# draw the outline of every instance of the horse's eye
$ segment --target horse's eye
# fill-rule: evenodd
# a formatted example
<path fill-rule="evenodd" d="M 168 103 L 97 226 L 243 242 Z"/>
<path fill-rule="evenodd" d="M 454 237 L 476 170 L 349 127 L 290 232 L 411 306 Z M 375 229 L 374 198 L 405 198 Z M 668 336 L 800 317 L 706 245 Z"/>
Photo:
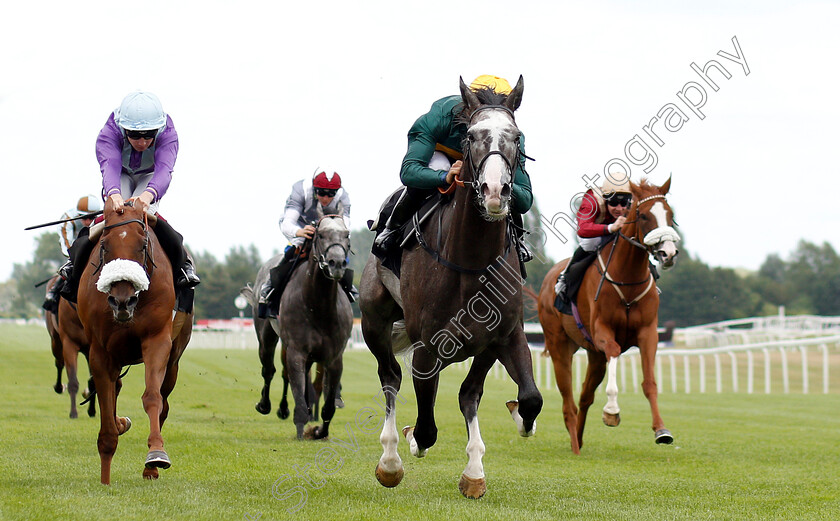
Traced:
<path fill-rule="evenodd" d="M 467 135 L 469 143 L 470 142 L 474 142 L 475 141 L 475 137 L 473 133 L 469 131 Z"/>
<path fill-rule="evenodd" d="M 642 214 L 641 213 L 640 218 L 642 221 L 646 221 L 648 220 L 648 216 L 646 214 Z"/>

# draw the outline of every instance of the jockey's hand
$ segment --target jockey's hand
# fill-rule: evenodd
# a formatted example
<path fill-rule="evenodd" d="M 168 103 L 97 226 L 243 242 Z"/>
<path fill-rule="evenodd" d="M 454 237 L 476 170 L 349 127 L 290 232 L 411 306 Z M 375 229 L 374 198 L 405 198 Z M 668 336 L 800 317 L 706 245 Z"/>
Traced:
<path fill-rule="evenodd" d="M 454 182 L 455 178 L 460 172 L 463 162 L 460 160 L 453 162 L 446 176 L 446 181 L 447 185 L 451 185 Z"/>
<path fill-rule="evenodd" d="M 614 233 L 618 231 L 625 223 L 627 219 L 626 218 L 625 216 L 621 216 L 616 219 L 616 221 L 608 226 L 608 229 L 610 233 Z"/>
<path fill-rule="evenodd" d="M 312 239 L 315 231 L 315 227 L 311 225 L 307 225 L 302 228 L 298 229 L 294 235 L 298 237 L 303 237 L 308 239 Z"/>
<path fill-rule="evenodd" d="M 131 199 L 134 201 L 135 207 L 137 207 L 146 213 L 154 198 L 153 194 L 145 190 L 141 195 Z"/>
<path fill-rule="evenodd" d="M 114 206 L 117 213 L 120 214 L 124 213 L 124 201 L 120 193 L 116 193 L 109 196 L 109 198 Z"/>

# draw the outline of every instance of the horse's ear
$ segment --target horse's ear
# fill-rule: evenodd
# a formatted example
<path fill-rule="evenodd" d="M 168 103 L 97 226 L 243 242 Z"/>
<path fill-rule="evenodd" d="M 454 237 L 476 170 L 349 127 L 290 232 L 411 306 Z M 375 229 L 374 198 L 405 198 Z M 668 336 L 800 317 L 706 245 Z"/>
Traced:
<path fill-rule="evenodd" d="M 670 188 L 671 181 L 671 177 L 669 174 L 669 177 L 667 181 L 661 186 L 659 190 L 660 194 L 665 195 L 669 192 Z"/>
<path fill-rule="evenodd" d="M 460 85 L 460 90 L 462 98 L 470 114 L 476 109 L 480 106 L 480 102 L 474 92 L 472 92 L 464 82 L 462 77 L 459 77 Z"/>
<path fill-rule="evenodd" d="M 336 213 L 337 215 L 342 217 L 343 219 L 344 211 L 344 207 L 340 200 L 337 205 Z"/>
<path fill-rule="evenodd" d="M 512 111 L 516 111 L 519 107 L 521 103 L 524 87 L 524 80 L 521 74 L 516 85 L 503 104 Z"/>

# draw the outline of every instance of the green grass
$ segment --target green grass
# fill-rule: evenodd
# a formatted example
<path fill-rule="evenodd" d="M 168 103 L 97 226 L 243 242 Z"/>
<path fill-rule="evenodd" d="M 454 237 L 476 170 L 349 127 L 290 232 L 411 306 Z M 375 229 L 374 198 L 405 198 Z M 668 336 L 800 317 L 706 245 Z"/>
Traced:
<path fill-rule="evenodd" d="M 358 447 L 355 452 L 332 442 L 296 442 L 292 421 L 259 415 L 254 409 L 261 385 L 257 355 L 252 351 L 187 349 L 163 434 L 173 466 L 154 482 L 141 478 L 149 425 L 141 404 L 142 367 L 133 367 L 124 381 L 118 411 L 134 420 L 132 430 L 122 437 L 113 463 L 111 487 L 100 485 L 96 438 L 100 422 L 81 411 L 79 420 L 68 419 L 69 399 L 53 392 L 54 370 L 45 329 L 33 326 L 0 325 L 0 387 L 4 399 L 0 414 L 0 433 L 4 457 L 0 459 L 0 519 L 262 519 L 482 519 L 501 520 L 584 519 L 588 520 L 663 519 L 835 519 L 840 508 L 840 447 L 838 443 L 840 398 L 837 394 L 662 394 L 661 413 L 677 441 L 671 446 L 654 445 L 648 405 L 641 392 L 620 394 L 622 425 L 612 430 L 599 421 L 605 397 L 600 392 L 590 413 L 582 455 L 571 455 L 557 391 L 546 392 L 536 438 L 520 439 L 503 403 L 516 394 L 511 382 L 489 378 L 480 413 L 488 488 L 487 496 L 475 502 L 461 497 L 456 486 L 466 462 L 466 433 L 455 395 L 465 373 L 455 367 L 444 371 L 437 403 L 438 443 L 423 460 L 412 458 L 403 439 L 399 449 L 405 465 L 405 477 L 399 488 L 384 489 L 372 474 L 381 452 L 377 431 L 368 434 L 353 426 L 355 413 L 374 414 L 379 386 L 373 357 L 367 352 L 350 352 L 345 355 L 344 397 L 348 407 L 337 412 L 331 430 L 333 438 L 347 439 L 346 426 L 351 425 Z M 412 387 L 407 381 L 401 393 L 408 403 L 398 408 L 398 425 L 412 424 L 416 413 Z M 329 476 L 316 470 L 318 458 L 327 455 L 330 446 L 340 458 Z M 287 476 L 278 486 L 278 495 L 298 485 L 307 495 L 276 499 L 271 485 Z M 295 474 L 308 466 L 316 488 Z M 271 396 L 276 411 L 281 389 L 278 379 Z M 287 512 L 300 502 L 298 512 Z"/>

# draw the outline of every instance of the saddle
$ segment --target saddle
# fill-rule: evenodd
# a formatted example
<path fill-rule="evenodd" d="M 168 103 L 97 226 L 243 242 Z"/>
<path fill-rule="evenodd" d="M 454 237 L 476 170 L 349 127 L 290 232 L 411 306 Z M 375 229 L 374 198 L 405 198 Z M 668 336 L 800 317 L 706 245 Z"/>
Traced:
<path fill-rule="evenodd" d="M 573 256 L 565 275 L 566 281 L 566 290 L 565 294 L 558 294 L 555 299 L 555 306 L 562 314 L 573 315 L 572 304 L 576 302 L 578 293 L 582 284 L 582 281 L 587 270 L 598 255 L 598 251 L 592 252 L 588 252 L 581 250 L 582 254 Z"/>
<path fill-rule="evenodd" d="M 416 240 L 416 233 L 422 230 L 422 226 L 438 207 L 447 204 L 453 197 L 435 191 L 431 196 L 426 199 L 410 219 L 399 228 L 397 241 L 400 247 L 392 249 L 386 256 L 377 256 L 382 261 L 382 265 L 391 271 L 399 278 L 401 265 L 402 251 L 411 247 Z M 384 226 L 393 211 L 402 192 L 401 190 L 397 190 L 388 198 L 381 208 L 377 221 L 368 221 L 368 226 L 371 231 L 375 231 L 377 237 L 384 230 Z"/>

